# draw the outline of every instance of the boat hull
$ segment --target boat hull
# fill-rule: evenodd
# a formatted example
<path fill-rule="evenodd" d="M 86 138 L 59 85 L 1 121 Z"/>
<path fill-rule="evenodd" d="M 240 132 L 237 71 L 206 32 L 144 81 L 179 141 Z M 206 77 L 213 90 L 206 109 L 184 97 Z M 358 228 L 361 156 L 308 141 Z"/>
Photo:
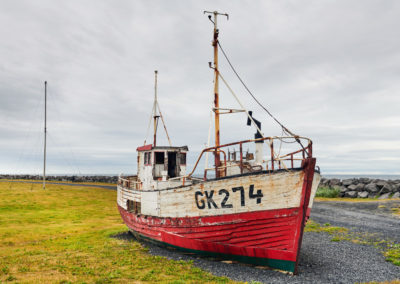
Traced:
<path fill-rule="evenodd" d="M 260 265 L 265 265 L 270 267 L 297 273 L 297 266 L 304 226 L 310 212 L 310 208 L 319 180 L 319 174 L 314 177 L 315 159 L 310 159 L 299 172 L 259 175 L 220 180 L 188 187 L 158 192 L 159 199 L 152 203 L 155 209 L 153 214 L 138 214 L 127 210 L 123 205 L 123 194 L 119 193 L 119 203 L 118 208 L 125 223 L 137 238 L 186 251 Z M 217 189 L 224 185 L 223 189 L 227 191 L 230 182 L 237 185 L 242 184 L 243 190 L 239 190 L 225 201 L 225 208 L 221 206 L 228 195 L 219 196 L 222 200 L 217 199 L 217 195 L 210 201 L 210 188 Z M 192 207 L 186 200 L 187 195 L 191 197 Z M 168 201 L 169 207 L 162 206 L 164 201 Z M 175 204 L 175 213 L 171 204 Z M 264 196 L 258 193 L 259 188 Z M 203 190 L 197 192 L 198 187 Z M 244 190 L 248 184 L 248 189 Z"/>
<path fill-rule="evenodd" d="M 190 252 L 259 265 L 264 265 L 283 270 L 294 272 L 297 258 L 298 244 L 296 240 L 296 226 L 302 219 L 299 208 L 281 209 L 275 210 L 240 213 L 230 216 L 224 215 L 208 217 L 174 218 L 163 218 L 135 215 L 119 207 L 120 213 L 124 221 L 137 238 L 147 241 L 155 242 L 159 245 L 176 248 L 183 251 Z"/>

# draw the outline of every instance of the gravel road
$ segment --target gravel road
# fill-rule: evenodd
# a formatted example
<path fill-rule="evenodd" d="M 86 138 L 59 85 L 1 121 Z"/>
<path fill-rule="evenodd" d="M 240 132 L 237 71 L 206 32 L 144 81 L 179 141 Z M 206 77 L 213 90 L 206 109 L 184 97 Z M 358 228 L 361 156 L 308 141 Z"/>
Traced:
<path fill-rule="evenodd" d="M 299 275 L 294 276 L 262 267 L 258 267 L 237 263 L 227 263 L 219 260 L 189 255 L 145 243 L 151 254 L 158 255 L 177 260 L 192 260 L 195 265 L 215 275 L 227 277 L 234 280 L 251 282 L 256 281 L 264 283 L 349 283 L 392 280 L 400 278 L 400 267 L 387 262 L 379 250 L 369 245 L 360 245 L 345 241 L 331 242 L 332 236 L 326 233 L 306 232 L 303 239 L 299 268 Z M 386 240 L 390 239 L 400 243 L 400 219 L 391 215 L 391 207 L 400 205 L 400 201 L 391 201 L 389 202 L 355 203 L 343 202 L 316 202 L 312 211 L 311 219 L 321 224 L 328 223 L 335 226 L 345 227 L 355 232 L 375 233 L 381 238 Z"/>

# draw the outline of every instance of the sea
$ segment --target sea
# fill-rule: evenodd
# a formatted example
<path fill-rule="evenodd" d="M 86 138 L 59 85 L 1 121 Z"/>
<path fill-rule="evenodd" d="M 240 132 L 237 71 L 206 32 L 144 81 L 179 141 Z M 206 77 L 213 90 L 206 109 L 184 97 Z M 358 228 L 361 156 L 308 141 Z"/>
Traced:
<path fill-rule="evenodd" d="M 400 180 L 400 175 L 394 174 L 389 175 L 375 174 L 324 174 L 323 172 L 322 177 L 330 179 L 335 178 L 343 180 L 343 179 L 356 178 L 368 178 L 372 179 L 393 180 Z M 118 174 L 81 174 L 83 173 L 77 174 L 73 174 L 69 173 L 63 174 L 53 174 L 49 173 L 48 176 L 102 176 L 118 176 Z M 208 177 L 209 178 L 213 178 L 214 174 L 209 172 Z M 204 176 L 200 175 L 196 175 L 195 173 L 194 177 L 202 178 Z M 28 172 L 28 175 L 41 175 L 39 174 L 29 174 Z M 16 174 L 19 175 L 25 175 L 23 174 Z"/>
<path fill-rule="evenodd" d="M 387 175 L 367 174 L 322 174 L 322 177 L 330 179 L 334 178 L 341 179 L 360 178 L 378 179 L 387 180 L 400 180 L 400 175 Z"/>

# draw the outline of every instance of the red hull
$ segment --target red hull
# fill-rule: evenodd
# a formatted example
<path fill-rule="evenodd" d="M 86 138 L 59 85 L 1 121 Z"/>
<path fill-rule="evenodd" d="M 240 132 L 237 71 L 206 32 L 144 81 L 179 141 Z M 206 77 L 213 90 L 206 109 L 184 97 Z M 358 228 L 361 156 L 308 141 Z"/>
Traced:
<path fill-rule="evenodd" d="M 297 273 L 297 265 L 305 222 L 309 213 L 308 208 L 314 171 L 315 159 L 311 160 L 305 167 L 305 174 L 301 199 L 299 207 L 221 215 L 201 217 L 165 218 L 133 214 L 118 206 L 121 215 L 124 221 L 133 232 L 140 237 L 166 245 L 189 251 L 230 258 L 252 263 L 265 265 Z"/>
<path fill-rule="evenodd" d="M 296 225 L 302 219 L 298 208 L 243 213 L 208 217 L 176 218 L 162 218 L 146 216 L 138 216 L 119 207 L 122 218 L 129 228 L 145 237 L 175 246 L 198 251 L 215 252 L 228 255 L 234 255 L 273 259 L 277 259 L 289 261 L 296 261 L 297 247 L 296 238 Z"/>

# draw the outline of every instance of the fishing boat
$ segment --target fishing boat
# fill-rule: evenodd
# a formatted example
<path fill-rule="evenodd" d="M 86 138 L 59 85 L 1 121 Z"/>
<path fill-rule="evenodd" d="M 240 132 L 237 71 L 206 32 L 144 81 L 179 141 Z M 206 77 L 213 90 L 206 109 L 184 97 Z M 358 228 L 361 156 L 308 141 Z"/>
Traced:
<path fill-rule="evenodd" d="M 149 144 L 145 142 L 137 148 L 137 176 L 119 176 L 117 198 L 118 208 L 124 222 L 136 238 L 183 251 L 259 265 L 287 271 L 297 274 L 299 257 L 304 229 L 320 179 L 320 175 L 312 149 L 312 141 L 308 138 L 296 135 L 278 121 L 246 88 L 256 101 L 282 128 L 283 135 L 266 137 L 261 131 L 261 124 L 243 104 L 225 80 L 218 68 L 218 53 L 220 48 L 226 57 L 218 38 L 217 18 L 228 14 L 205 11 L 213 25 L 213 40 L 214 62 L 209 64 L 214 73 L 214 104 L 212 110 L 215 126 L 215 145 L 205 147 L 200 153 L 191 171 L 187 169 L 188 146 L 172 146 L 157 99 L 157 70 L 155 74 L 155 87 L 153 108 L 149 126 L 153 124 L 153 143 Z M 244 113 L 248 124 L 256 129 L 254 138 L 224 144 L 220 144 L 220 130 L 219 126 L 220 114 Z M 240 105 L 239 109 L 220 108 L 219 103 L 219 79 L 223 82 Z M 170 146 L 157 146 L 157 129 L 160 118 L 163 124 Z M 214 162 L 213 166 L 208 166 L 208 154 L 213 155 Z M 200 166 L 205 159 L 204 170 L 199 170 Z"/>

